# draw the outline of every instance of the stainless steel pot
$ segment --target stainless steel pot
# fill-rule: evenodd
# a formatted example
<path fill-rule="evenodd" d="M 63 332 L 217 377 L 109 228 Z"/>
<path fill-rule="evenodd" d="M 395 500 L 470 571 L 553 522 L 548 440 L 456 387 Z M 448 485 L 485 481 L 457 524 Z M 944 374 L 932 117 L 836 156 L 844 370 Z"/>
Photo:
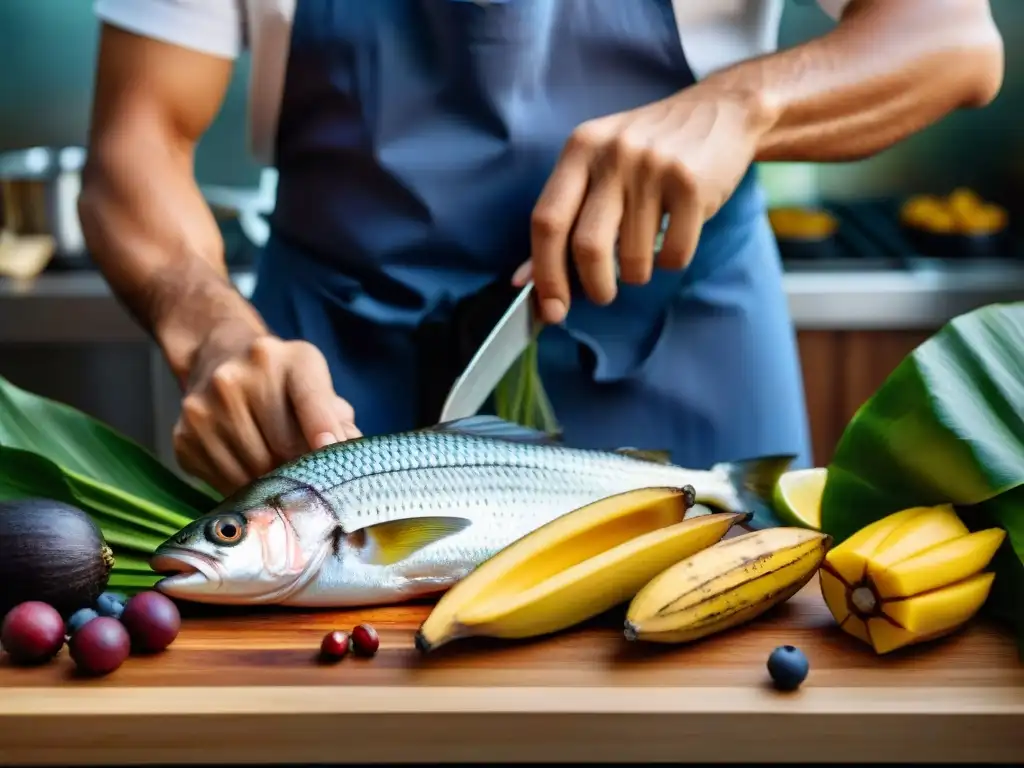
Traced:
<path fill-rule="evenodd" d="M 53 148 L 38 147 L 0 154 L 0 199 L 2 203 L 1 228 L 16 235 L 51 235 L 56 242 L 56 255 L 64 259 L 86 258 L 84 241 L 77 209 L 77 203 L 81 188 L 81 174 L 87 152 L 81 147 Z"/>

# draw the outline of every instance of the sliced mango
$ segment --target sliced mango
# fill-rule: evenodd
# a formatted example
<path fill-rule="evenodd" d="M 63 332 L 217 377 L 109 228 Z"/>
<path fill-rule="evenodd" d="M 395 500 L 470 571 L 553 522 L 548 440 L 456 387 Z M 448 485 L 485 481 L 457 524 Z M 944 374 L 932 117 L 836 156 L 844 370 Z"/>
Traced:
<path fill-rule="evenodd" d="M 947 541 L 917 555 L 902 560 L 883 570 L 872 572 L 872 581 L 880 597 L 885 598 L 914 596 L 965 579 L 985 568 L 1004 541 L 1006 534 L 1004 530 L 996 528 L 980 531 Z"/>
<path fill-rule="evenodd" d="M 927 514 L 917 516 L 892 531 L 889 535 L 868 558 L 868 575 L 872 576 L 905 559 L 916 555 L 935 546 L 967 535 L 969 531 L 949 504 L 931 509 Z"/>
<path fill-rule="evenodd" d="M 856 638 L 870 645 L 872 644 L 870 635 L 869 635 L 866 622 L 855 616 L 851 615 L 839 626 L 846 632 Z"/>
<path fill-rule="evenodd" d="M 971 619 L 986 602 L 995 576 L 984 571 L 1007 536 L 1004 530 L 997 528 L 971 533 L 962 522 L 949 504 L 932 507 L 917 507 L 897 512 L 862 529 L 828 553 L 820 571 L 821 593 L 831 613 L 845 632 L 871 645 L 878 654 L 947 635 Z"/>
<path fill-rule="evenodd" d="M 905 599 L 883 602 L 881 608 L 883 613 L 909 632 L 920 635 L 926 635 L 960 625 L 974 616 L 982 606 L 989 595 L 994 578 L 994 573 L 980 573 L 960 582 L 929 592 Z"/>
<path fill-rule="evenodd" d="M 889 535 L 903 524 L 928 510 L 922 506 L 894 513 L 862 529 L 850 537 L 838 547 L 830 551 L 826 561 L 847 584 L 854 584 L 860 581 L 866 576 L 867 558 L 879 548 Z"/>
<path fill-rule="evenodd" d="M 819 573 L 820 586 L 823 597 L 837 623 L 842 624 L 850 614 L 847 597 L 847 587 L 840 579 L 828 571 L 823 569 Z"/>

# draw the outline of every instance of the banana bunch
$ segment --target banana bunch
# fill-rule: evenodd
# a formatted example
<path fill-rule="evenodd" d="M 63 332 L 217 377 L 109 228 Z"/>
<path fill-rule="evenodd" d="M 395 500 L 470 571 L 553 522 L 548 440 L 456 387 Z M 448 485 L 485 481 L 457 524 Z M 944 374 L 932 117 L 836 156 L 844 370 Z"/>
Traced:
<path fill-rule="evenodd" d="M 831 542 L 831 537 L 816 531 L 793 527 L 779 527 L 752 532 L 724 540 L 674 565 L 656 577 L 636 594 L 627 611 L 625 633 L 626 639 L 668 643 L 689 642 L 748 622 L 796 594 L 819 570 Z"/>
<path fill-rule="evenodd" d="M 519 539 L 487 560 L 445 593 L 417 632 L 416 647 L 425 653 L 458 638 L 481 636 L 500 638 L 523 638 L 548 634 L 573 626 L 629 600 L 650 578 L 679 561 L 720 541 L 733 525 L 750 520 L 750 514 L 718 513 L 686 517 L 695 503 L 693 487 L 676 488 L 645 488 L 608 497 L 562 516 Z"/>
<path fill-rule="evenodd" d="M 916 507 L 897 512 L 864 528 L 830 551 L 821 569 L 820 581 L 823 597 L 836 621 L 844 631 L 868 644 L 879 654 L 949 634 L 973 617 L 989 596 L 994 574 L 983 572 L 1005 539 L 1005 531 L 997 528 L 970 533 L 949 504 L 932 507 Z"/>

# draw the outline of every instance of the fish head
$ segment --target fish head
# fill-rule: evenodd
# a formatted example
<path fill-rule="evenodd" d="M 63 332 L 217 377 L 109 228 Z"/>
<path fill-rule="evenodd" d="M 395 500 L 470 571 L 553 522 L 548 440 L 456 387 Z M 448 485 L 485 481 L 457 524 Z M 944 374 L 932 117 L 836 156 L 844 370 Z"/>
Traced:
<path fill-rule="evenodd" d="M 150 560 L 153 570 L 168 575 L 157 584 L 156 589 L 172 597 L 199 602 L 223 604 L 251 604 L 276 602 L 283 595 L 301 587 L 312 578 L 333 546 L 333 536 L 338 527 L 337 520 L 326 501 L 309 486 L 287 478 L 268 476 L 255 481 L 221 502 L 214 510 L 189 524 L 159 547 Z"/>

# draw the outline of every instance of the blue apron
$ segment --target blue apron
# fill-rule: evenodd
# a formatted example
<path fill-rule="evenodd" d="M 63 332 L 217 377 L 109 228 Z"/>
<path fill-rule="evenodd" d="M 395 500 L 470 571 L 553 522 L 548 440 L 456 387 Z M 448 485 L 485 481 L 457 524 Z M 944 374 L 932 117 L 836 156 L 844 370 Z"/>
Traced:
<path fill-rule="evenodd" d="M 579 123 L 664 98 L 695 82 L 679 40 L 671 0 L 511 0 L 483 3 L 449 0 L 298 0 L 277 136 L 278 197 L 252 300 L 272 330 L 285 338 L 309 340 L 326 355 L 338 393 L 351 402 L 364 435 L 411 429 L 423 422 L 419 393 L 433 356 L 440 362 L 451 350 L 443 334 L 425 347 L 421 328 L 445 320 L 489 286 L 503 284 L 528 254 L 531 210 L 569 134 Z M 685 271 L 657 271 L 648 286 L 622 286 L 614 304 L 601 308 L 577 296 L 564 326 L 545 329 L 539 353 L 542 379 L 568 444 L 586 447 L 630 446 L 670 450 L 675 463 L 694 467 L 767 454 L 794 453 L 807 465 L 809 441 L 794 333 L 787 311 L 778 253 L 766 219 L 764 199 L 752 170 L 718 214 L 706 224 L 693 262 Z"/>

